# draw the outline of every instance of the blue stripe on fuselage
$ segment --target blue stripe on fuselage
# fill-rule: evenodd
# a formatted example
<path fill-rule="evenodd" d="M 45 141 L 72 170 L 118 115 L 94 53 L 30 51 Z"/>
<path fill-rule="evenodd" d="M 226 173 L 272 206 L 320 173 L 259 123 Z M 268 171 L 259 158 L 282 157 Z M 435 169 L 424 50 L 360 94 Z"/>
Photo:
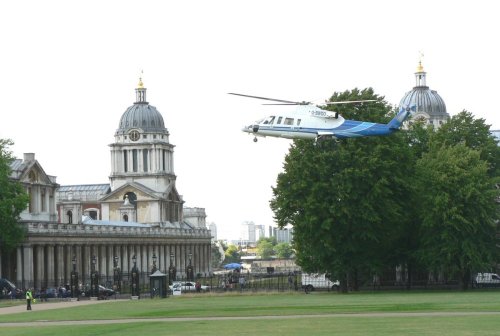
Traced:
<path fill-rule="evenodd" d="M 317 134 L 321 132 L 331 132 L 336 138 L 358 137 L 367 136 L 388 135 L 394 132 L 395 130 L 389 128 L 386 124 L 382 124 L 367 122 L 362 122 L 346 120 L 343 124 L 338 127 L 332 128 L 322 128 L 292 127 L 272 126 L 272 127 L 260 125 L 259 132 L 287 132 L 291 133 L 296 132 L 312 134 Z"/>

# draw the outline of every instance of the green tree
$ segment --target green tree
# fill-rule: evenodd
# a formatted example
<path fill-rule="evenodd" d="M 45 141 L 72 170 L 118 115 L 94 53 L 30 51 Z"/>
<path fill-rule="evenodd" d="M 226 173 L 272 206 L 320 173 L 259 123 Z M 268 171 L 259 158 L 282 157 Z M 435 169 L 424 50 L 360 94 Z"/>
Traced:
<path fill-rule="evenodd" d="M 276 237 L 272 236 L 274 237 L 262 237 L 258 240 L 256 245 L 258 246 L 260 243 L 265 242 L 269 242 L 273 247 L 277 245 L 277 241 Z"/>
<path fill-rule="evenodd" d="M 288 243 L 278 243 L 274 248 L 276 256 L 279 258 L 286 259 L 290 258 L 293 254 L 293 250 L 292 246 Z"/>
<path fill-rule="evenodd" d="M 488 162 L 488 171 L 491 176 L 499 176 L 500 172 L 500 148 L 497 144 L 496 139 L 490 134 L 490 126 L 486 124 L 483 118 L 476 119 L 471 112 L 464 110 L 454 116 L 445 124 L 434 133 L 431 141 L 436 145 L 440 145 L 451 146 L 459 144 L 463 144 L 469 148 L 480 151 L 480 158 Z"/>
<path fill-rule="evenodd" d="M 284 170 L 278 177 L 271 205 L 279 226 L 290 224 L 294 227 L 294 245 L 297 263 L 307 272 L 325 271 L 340 279 L 343 292 L 347 290 L 348 283 L 356 289 L 361 272 L 381 270 L 388 265 L 396 265 L 400 256 L 392 253 L 407 219 L 405 209 L 408 193 L 408 171 L 412 165 L 410 151 L 401 134 L 394 134 L 388 137 L 372 137 L 319 142 L 315 145 L 313 141 L 296 139 L 285 159 Z M 345 118 L 369 120 L 375 122 L 387 122 L 394 112 L 372 89 L 356 90 L 333 94 L 331 101 L 377 99 L 377 103 L 356 105 L 348 107 L 340 105 L 335 107 Z"/>
<path fill-rule="evenodd" d="M 221 264 L 222 255 L 220 246 L 221 246 L 219 242 L 215 242 L 211 244 L 211 264 L 212 268 L 218 268 Z"/>
<path fill-rule="evenodd" d="M 229 244 L 225 252 L 225 257 L 224 262 L 227 263 L 231 263 L 236 262 L 236 263 L 240 262 L 241 258 L 241 255 L 239 250 L 237 246 L 233 244 Z"/>
<path fill-rule="evenodd" d="M 481 151 L 467 147 L 464 143 L 448 146 L 435 144 L 417 163 L 416 174 L 418 185 L 418 204 L 420 205 L 421 237 L 420 256 L 424 263 L 431 269 L 447 272 L 447 275 L 458 274 L 463 288 L 467 289 L 473 270 L 487 269 L 496 260 L 496 242 L 498 206 L 496 200 L 499 195 L 498 189 L 494 186 L 499 180 L 489 176 L 488 172 L 489 166 L 488 162 L 481 159 Z"/>
<path fill-rule="evenodd" d="M 260 239 L 257 243 L 257 255 L 261 257 L 263 259 L 267 259 L 274 255 L 274 247 L 272 242 L 266 239 Z"/>
<path fill-rule="evenodd" d="M 14 143 L 9 139 L 0 139 L 0 233 L 0 247 L 3 251 L 8 252 L 12 250 L 20 243 L 24 240 L 24 230 L 19 224 L 20 214 L 26 207 L 29 201 L 29 197 L 20 183 L 15 181 L 10 178 L 11 171 L 10 164 L 14 159 L 11 152 L 7 149 Z"/>

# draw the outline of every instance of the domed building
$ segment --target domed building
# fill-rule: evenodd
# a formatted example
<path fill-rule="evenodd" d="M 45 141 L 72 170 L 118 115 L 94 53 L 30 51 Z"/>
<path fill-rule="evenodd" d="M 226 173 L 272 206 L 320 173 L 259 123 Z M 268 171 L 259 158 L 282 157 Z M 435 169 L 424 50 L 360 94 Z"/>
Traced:
<path fill-rule="evenodd" d="M 156 270 L 169 274 L 170 280 L 180 277 L 193 278 L 193 274 L 211 274 L 211 232 L 206 228 L 204 208 L 183 208 L 184 202 L 175 185 L 176 179 L 173 156 L 175 147 L 169 141 L 169 133 L 160 112 L 146 101 L 146 90 L 141 79 L 136 90 L 136 102 L 122 114 L 115 135 L 115 142 L 109 145 L 111 150 L 111 163 L 110 184 L 74 185 L 57 185 L 55 176 L 46 175 L 34 154 L 25 154 L 24 160 L 15 160 L 11 165 L 12 173 L 11 178 L 20 182 L 31 196 L 30 204 L 22 214 L 20 224 L 26 228 L 26 239 L 16 250 L 6 255 L 0 255 L 0 277 L 7 277 L 22 288 L 34 287 L 38 289 L 71 284 L 72 287 L 88 283 L 94 271 L 99 273 L 99 283 L 122 287 L 127 293 L 130 283 L 129 274 L 139 274 L 141 286 L 149 283 L 149 275 Z"/>
<path fill-rule="evenodd" d="M 444 101 L 439 94 L 435 90 L 431 90 L 427 85 L 426 80 L 426 73 L 423 68 L 421 60 L 415 73 L 416 86 L 412 90 L 406 93 L 400 101 L 399 106 L 411 106 L 416 105 L 416 112 L 412 117 L 413 120 L 425 120 L 427 124 L 431 125 L 438 128 L 443 124 L 447 122 L 449 118 Z"/>
<path fill-rule="evenodd" d="M 110 178 L 112 192 L 101 200 L 102 218 L 108 220 L 167 225 L 182 222 L 183 201 L 176 189 L 173 157 L 174 147 L 169 141 L 169 132 L 165 127 L 163 117 L 154 106 L 149 105 L 146 99 L 146 90 L 141 79 L 136 90 L 136 102 L 125 111 L 120 120 L 118 128 L 115 133 L 115 141 L 111 146 L 111 171 Z"/>

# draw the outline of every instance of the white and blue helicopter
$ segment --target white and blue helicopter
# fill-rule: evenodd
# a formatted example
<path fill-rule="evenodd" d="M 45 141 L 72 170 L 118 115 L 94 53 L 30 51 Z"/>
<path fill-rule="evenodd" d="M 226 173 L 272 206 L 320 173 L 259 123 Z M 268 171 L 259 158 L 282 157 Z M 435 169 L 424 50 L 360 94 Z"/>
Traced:
<path fill-rule="evenodd" d="M 241 131 L 255 135 L 253 142 L 257 142 L 257 136 L 266 137 L 266 136 L 293 139 L 311 139 L 320 140 L 329 138 L 336 139 L 355 137 L 378 136 L 390 135 L 399 129 L 407 117 L 415 110 L 415 106 L 400 109 L 396 116 L 387 124 L 383 124 L 364 121 L 346 120 L 337 112 L 325 110 L 310 102 L 297 102 L 249 95 L 236 93 L 228 93 L 234 95 L 277 102 L 279 104 L 267 104 L 270 105 L 297 105 L 298 107 L 294 110 L 281 113 L 277 113 L 261 119 L 252 124 L 244 127 Z M 354 101 L 325 102 L 325 104 L 343 104 L 373 102 L 378 100 L 360 100 Z"/>

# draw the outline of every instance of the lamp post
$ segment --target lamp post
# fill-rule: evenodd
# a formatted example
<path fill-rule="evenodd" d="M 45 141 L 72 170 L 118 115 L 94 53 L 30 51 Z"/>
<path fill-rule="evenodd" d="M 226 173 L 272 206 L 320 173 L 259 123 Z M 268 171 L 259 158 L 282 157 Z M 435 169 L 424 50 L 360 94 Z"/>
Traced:
<path fill-rule="evenodd" d="M 194 277 L 193 266 L 191 265 L 192 259 L 192 255 L 191 250 L 189 250 L 188 255 L 188 260 L 189 262 L 187 267 L 186 268 L 186 272 L 187 280 L 190 281 L 194 281 Z"/>
<path fill-rule="evenodd" d="M 76 270 L 76 256 L 74 255 L 72 259 L 72 271 L 70 275 L 71 279 L 71 297 L 73 298 L 78 297 L 78 274 Z"/>
<path fill-rule="evenodd" d="M 131 276 L 131 295 L 134 296 L 138 297 L 139 295 L 139 273 L 136 264 L 137 259 L 135 253 L 132 257 L 132 262 L 133 260 L 134 265 L 132 269 Z"/>
<path fill-rule="evenodd" d="M 169 275 L 169 285 L 171 285 L 174 283 L 172 282 L 176 280 L 176 269 L 174 263 L 174 254 L 172 251 L 170 254 L 170 258 Z"/>
<path fill-rule="evenodd" d="M 98 297 L 99 293 L 99 287 L 98 289 L 99 281 L 99 275 L 97 270 L 96 269 L 96 257 L 95 254 L 92 258 L 91 262 L 92 266 L 91 275 L 91 297 Z"/>
<path fill-rule="evenodd" d="M 152 258 L 153 262 L 151 272 L 151 274 L 155 273 L 157 271 L 156 262 L 157 261 L 157 257 L 154 251 L 153 252 Z"/>
<path fill-rule="evenodd" d="M 121 292 L 121 271 L 119 267 L 118 266 L 118 262 L 119 258 L 118 256 L 114 256 L 113 261 L 114 259 L 114 278 L 113 276 L 114 282 L 114 288 L 115 292 Z"/>

